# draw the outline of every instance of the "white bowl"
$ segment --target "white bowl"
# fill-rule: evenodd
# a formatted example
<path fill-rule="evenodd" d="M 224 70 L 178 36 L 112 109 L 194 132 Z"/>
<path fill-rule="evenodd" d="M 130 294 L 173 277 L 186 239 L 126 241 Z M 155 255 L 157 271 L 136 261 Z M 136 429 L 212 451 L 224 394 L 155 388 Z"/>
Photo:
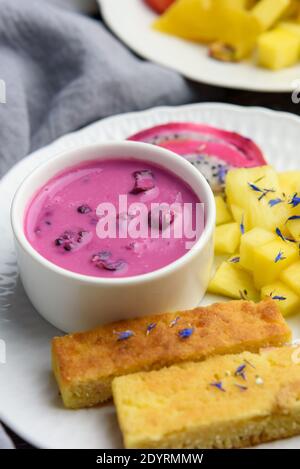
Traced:
<path fill-rule="evenodd" d="M 14 198 L 11 211 L 11 217 L 21 278 L 26 292 L 37 311 L 54 326 L 66 332 L 91 328 L 109 322 L 155 313 L 187 309 L 197 306 L 207 288 L 213 260 L 213 235 L 215 223 L 215 205 L 212 192 L 204 177 L 189 163 L 181 157 L 165 149 L 148 144 L 133 142 L 121 142 L 83 147 L 57 155 L 36 169 L 23 181 Z M 30 200 L 41 186 L 63 169 L 81 162 L 96 159 L 120 158 L 124 156 L 157 164 L 174 173 L 189 185 L 204 204 L 205 210 L 205 227 L 203 233 L 190 251 L 174 262 L 158 270 L 138 276 L 113 279 L 93 277 L 71 272 L 52 263 L 40 255 L 29 243 L 24 233 L 24 216 Z"/>

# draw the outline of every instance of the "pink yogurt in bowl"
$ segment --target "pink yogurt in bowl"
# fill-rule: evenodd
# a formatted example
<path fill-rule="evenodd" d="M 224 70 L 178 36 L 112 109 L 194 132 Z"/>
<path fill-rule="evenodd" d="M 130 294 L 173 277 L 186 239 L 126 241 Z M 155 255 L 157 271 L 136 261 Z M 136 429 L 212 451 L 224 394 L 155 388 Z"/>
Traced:
<path fill-rule="evenodd" d="M 63 331 L 81 330 L 117 320 L 154 313 L 190 308 L 197 305 L 205 292 L 209 279 L 213 256 L 213 235 L 215 216 L 213 195 L 205 179 L 185 160 L 165 149 L 135 142 L 124 142 L 91 146 L 69 151 L 55 157 L 38 168 L 25 179 L 14 199 L 11 215 L 21 277 L 26 291 L 36 309 L 51 323 Z"/>
<path fill-rule="evenodd" d="M 90 276 L 110 278 L 126 277 L 140 275 L 157 270 L 173 262 L 187 253 L 189 249 L 189 241 L 196 240 L 196 217 L 198 213 L 198 237 L 204 229 L 203 211 L 198 197 L 184 181 L 167 170 L 159 166 L 124 157 L 120 159 L 110 160 L 95 160 L 70 167 L 54 177 L 43 186 L 33 198 L 26 213 L 24 229 L 27 238 L 34 249 L 51 262 L 67 270 Z M 189 239 L 182 228 L 182 236 L 175 236 L 175 226 L 183 222 L 184 207 L 191 207 L 189 223 L 190 230 Z M 106 211 L 107 203 L 112 204 L 110 216 Z M 143 229 L 138 229 L 137 223 L 144 224 Z M 156 204 L 163 204 L 161 210 Z M 137 210 L 140 204 L 143 210 Z"/>

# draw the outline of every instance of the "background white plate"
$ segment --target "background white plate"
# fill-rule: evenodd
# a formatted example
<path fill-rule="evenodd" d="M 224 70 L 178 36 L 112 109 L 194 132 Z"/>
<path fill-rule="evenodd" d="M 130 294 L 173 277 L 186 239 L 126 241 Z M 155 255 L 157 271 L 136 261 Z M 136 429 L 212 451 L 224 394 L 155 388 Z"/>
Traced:
<path fill-rule="evenodd" d="M 87 410 L 71 411 L 63 409 L 51 371 L 50 358 L 50 339 L 59 333 L 37 314 L 28 300 L 19 281 L 9 219 L 9 211 L 13 195 L 24 177 L 39 164 L 50 158 L 59 151 L 81 145 L 110 140 L 120 140 L 141 129 L 161 123 L 172 121 L 191 121 L 207 123 L 240 132 L 254 139 L 263 149 L 270 163 L 280 170 L 286 169 L 299 168 L 299 150 L 300 118 L 291 115 L 257 108 L 243 108 L 235 106 L 219 104 L 201 104 L 174 108 L 158 108 L 144 112 L 117 116 L 96 123 L 80 131 L 64 137 L 24 159 L 7 174 L 0 185 L 0 338 L 6 342 L 7 352 L 7 364 L 0 364 L 0 418 L 17 433 L 35 446 L 42 448 L 120 448 L 122 444 L 114 411 L 112 405 Z M 300 437 L 263 446 L 270 448 L 300 448 Z M 288 320 L 294 331 L 294 337 L 300 337 L 300 316 Z M 203 304 L 209 303 L 217 298 L 207 295 Z"/>
<path fill-rule="evenodd" d="M 150 26 L 156 16 L 142 0 L 98 0 L 104 19 L 113 32 L 125 43 L 139 55 L 153 61 L 174 69 L 191 79 L 213 85 L 234 88 L 260 91 L 289 92 L 296 86 L 292 83 L 300 77 L 300 65 L 295 66 L 281 71 L 273 72 L 255 66 L 253 60 L 245 61 L 238 64 L 219 62 L 208 57 L 207 47 L 154 31 Z"/>

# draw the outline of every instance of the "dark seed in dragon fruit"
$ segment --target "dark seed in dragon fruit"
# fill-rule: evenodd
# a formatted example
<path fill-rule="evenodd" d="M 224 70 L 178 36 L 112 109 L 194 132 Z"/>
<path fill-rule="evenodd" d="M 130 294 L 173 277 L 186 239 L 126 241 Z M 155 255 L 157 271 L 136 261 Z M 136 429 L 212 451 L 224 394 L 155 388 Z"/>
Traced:
<path fill-rule="evenodd" d="M 154 188 L 155 186 L 154 176 L 152 171 L 148 169 L 144 169 L 146 170 L 135 171 L 133 174 L 134 180 L 135 178 L 135 183 L 133 189 L 129 192 L 132 194 L 137 194 L 148 191 L 149 190 Z"/>

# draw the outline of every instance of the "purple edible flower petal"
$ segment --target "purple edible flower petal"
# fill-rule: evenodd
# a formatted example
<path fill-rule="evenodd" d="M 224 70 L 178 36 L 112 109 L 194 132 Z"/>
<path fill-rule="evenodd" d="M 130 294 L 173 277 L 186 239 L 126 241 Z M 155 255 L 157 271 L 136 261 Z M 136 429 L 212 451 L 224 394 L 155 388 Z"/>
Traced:
<path fill-rule="evenodd" d="M 258 192 L 262 192 L 264 191 L 253 183 L 248 182 L 248 186 L 254 191 Z"/>
<path fill-rule="evenodd" d="M 236 256 L 238 257 L 234 257 L 229 260 L 230 263 L 239 263 L 240 261 L 240 257 Z"/>
<path fill-rule="evenodd" d="M 150 323 L 147 327 L 146 332 L 147 337 L 157 325 L 157 323 Z"/>
<path fill-rule="evenodd" d="M 144 170 L 136 171 L 132 174 L 135 180 L 135 184 L 133 188 L 130 192 L 130 193 L 135 195 L 149 190 L 154 188 L 155 186 L 154 176 L 151 170 L 146 169 Z"/>
<path fill-rule="evenodd" d="M 243 236 L 245 233 L 244 217 L 244 216 L 243 214 L 242 219 L 240 225 L 240 231 Z"/>
<path fill-rule="evenodd" d="M 126 340 L 133 336 L 134 336 L 134 332 L 130 330 L 125 330 L 127 331 L 122 331 L 120 332 L 114 331 L 114 334 L 118 335 L 118 339 L 116 340 L 121 341 Z"/>
<path fill-rule="evenodd" d="M 178 331 L 178 336 L 182 339 L 186 339 L 190 337 L 193 333 L 194 332 L 194 328 L 185 328 Z"/>
<path fill-rule="evenodd" d="M 295 215 L 290 217 L 289 217 L 286 222 L 287 223 L 289 221 L 295 220 L 299 220 L 300 219 L 300 215 Z"/>
<path fill-rule="evenodd" d="M 268 193 L 275 192 L 275 190 L 274 189 L 260 188 L 255 184 L 254 183 L 250 183 L 248 182 L 249 187 L 253 190 L 253 191 L 261 193 L 260 197 L 258 199 L 259 201 L 263 199 Z"/>
<path fill-rule="evenodd" d="M 270 201 L 268 203 L 270 207 L 273 207 L 283 202 L 283 199 L 279 198 L 277 198 L 275 199 L 268 200 Z"/>
<path fill-rule="evenodd" d="M 223 392 L 227 392 L 226 391 L 223 387 L 223 383 L 220 381 L 218 382 L 214 382 L 210 383 L 210 386 L 215 387 L 219 390 Z"/>
<path fill-rule="evenodd" d="M 299 198 L 297 193 L 296 192 L 289 203 L 290 204 L 291 204 L 293 208 L 298 207 L 296 206 L 300 205 L 300 196 Z"/>
<path fill-rule="evenodd" d="M 276 257 L 274 262 L 277 263 L 280 261 L 284 260 L 287 258 L 283 256 L 285 255 L 284 254 L 283 251 L 280 251 Z"/>
<path fill-rule="evenodd" d="M 284 236 L 279 228 L 275 228 L 277 229 L 275 231 L 278 236 L 284 241 L 288 241 L 293 243 L 297 242 L 296 241 L 290 238 L 288 238 Z"/>
<path fill-rule="evenodd" d="M 218 168 L 217 177 L 218 177 L 218 181 L 220 184 L 224 184 L 225 182 L 225 178 L 229 170 L 229 168 L 223 165 Z"/>
<path fill-rule="evenodd" d="M 274 300 L 283 301 L 287 300 L 287 298 L 283 296 L 278 295 L 272 296 L 272 295 L 271 293 L 271 298 Z"/>
<path fill-rule="evenodd" d="M 236 375 L 234 376 L 238 376 L 240 377 L 244 380 L 246 380 L 245 370 L 246 366 L 246 364 L 243 364 L 239 366 L 236 370 L 234 374 Z"/>

